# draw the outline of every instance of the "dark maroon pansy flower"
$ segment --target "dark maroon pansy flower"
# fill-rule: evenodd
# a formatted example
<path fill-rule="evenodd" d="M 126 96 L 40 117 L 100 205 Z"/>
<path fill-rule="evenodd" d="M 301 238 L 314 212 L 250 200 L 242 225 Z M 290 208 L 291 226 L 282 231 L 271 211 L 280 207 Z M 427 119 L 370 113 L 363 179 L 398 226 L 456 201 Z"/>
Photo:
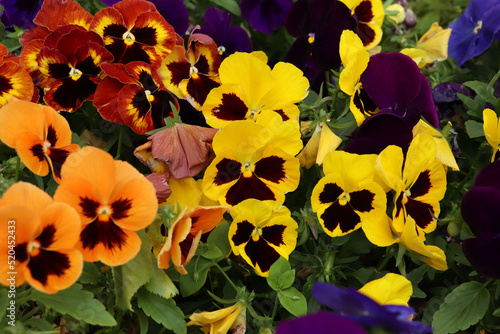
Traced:
<path fill-rule="evenodd" d="M 393 114 L 377 114 L 366 119 L 356 131 L 352 135 L 353 140 L 346 145 L 343 150 L 347 152 L 359 154 L 378 154 L 390 145 L 395 145 L 401 147 L 405 153 L 413 137 L 412 128 L 407 124 L 403 118 Z"/>
<path fill-rule="evenodd" d="M 243 19 L 248 20 L 251 26 L 256 30 L 262 33 L 270 34 L 276 29 L 282 27 L 285 22 L 285 16 L 292 4 L 292 0 L 241 0 L 241 12 Z"/>
<path fill-rule="evenodd" d="M 439 121 L 433 100 L 431 87 L 426 77 L 421 73 L 419 68 L 415 62 L 409 57 L 401 53 L 393 52 L 395 53 L 380 53 L 371 57 L 368 66 L 361 76 L 360 80 L 366 95 L 379 109 L 378 113 L 391 113 L 402 117 L 408 124 L 412 128 L 417 124 L 421 117 L 425 118 L 429 124 L 437 128 L 439 127 Z"/>
<path fill-rule="evenodd" d="M 232 14 L 215 8 L 208 8 L 204 16 L 204 24 L 195 28 L 196 33 L 200 33 L 210 36 L 217 45 L 219 54 L 224 58 L 235 52 L 252 52 L 253 48 L 252 43 L 248 34 L 244 29 L 238 26 L 231 26 Z"/>
<path fill-rule="evenodd" d="M 41 7 L 43 0 L 0 0 L 0 5 L 3 6 L 3 10 L 0 16 L 1 21 L 6 28 L 13 28 L 13 26 L 17 26 L 23 29 L 29 29 L 35 25 L 33 21 Z"/>
<path fill-rule="evenodd" d="M 338 68 L 341 63 L 339 52 L 340 37 L 343 30 L 349 29 L 356 32 L 357 26 L 356 20 L 351 14 L 351 12 L 345 4 L 336 0 L 298 0 L 291 7 L 286 16 L 285 25 L 287 30 L 290 35 L 296 38 L 285 58 L 285 62 L 290 62 L 302 69 L 311 57 L 316 67 L 321 71 Z"/>
<path fill-rule="evenodd" d="M 484 167 L 477 176 L 473 186 L 464 196 L 461 205 L 461 210 L 462 216 L 476 237 L 464 240 L 462 246 L 465 255 L 472 265 L 480 275 L 491 278 L 500 279 L 500 243 L 500 198 L 500 161 L 498 160 Z"/>

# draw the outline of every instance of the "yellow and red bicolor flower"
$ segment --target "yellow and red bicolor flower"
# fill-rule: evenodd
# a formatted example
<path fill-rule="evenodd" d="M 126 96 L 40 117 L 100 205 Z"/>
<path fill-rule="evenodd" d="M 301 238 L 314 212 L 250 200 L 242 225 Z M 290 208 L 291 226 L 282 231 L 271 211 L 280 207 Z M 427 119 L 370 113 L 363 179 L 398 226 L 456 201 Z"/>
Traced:
<path fill-rule="evenodd" d="M 10 57 L 7 48 L 2 44 L 0 44 L 0 107 L 5 105 L 9 101 L 10 97 L 14 97 L 23 100 L 31 101 L 33 97 L 35 90 L 34 84 L 29 74 L 22 67 L 18 62 L 18 59 L 14 59 Z"/>
<path fill-rule="evenodd" d="M 114 62 L 125 64 L 134 61 L 142 61 L 150 64 L 153 68 L 158 69 L 162 61 L 172 50 L 176 42 L 176 35 L 174 29 L 157 10 L 155 6 L 150 2 L 143 0 L 122 0 L 111 7 L 103 9 L 95 14 L 93 21 L 91 23 L 90 30 L 97 32 L 104 40 L 106 47 L 114 56 Z"/>
<path fill-rule="evenodd" d="M 254 199 L 247 199 L 232 208 L 231 213 L 233 221 L 229 229 L 229 240 L 233 251 L 235 255 L 239 255 L 249 264 L 253 267 L 258 275 L 268 277 L 271 265 L 281 257 L 288 259 L 290 253 L 295 249 L 298 235 L 296 230 L 298 226 L 297 222 L 292 218 L 289 209 L 275 201 L 261 201 Z"/>
<path fill-rule="evenodd" d="M 136 256 L 141 246 L 141 240 L 136 232 L 150 225 L 156 215 L 158 206 L 154 186 L 139 172 L 127 162 L 114 160 L 112 156 L 106 152 L 94 147 L 88 146 L 69 156 L 61 171 L 61 182 L 54 195 L 54 200 L 68 204 L 78 212 L 82 222 L 82 227 L 79 238 L 78 247 L 81 251 L 85 261 L 91 262 L 100 261 L 109 266 L 116 266 L 124 264 Z"/>
<path fill-rule="evenodd" d="M 319 221 L 325 232 L 332 237 L 344 235 L 362 227 L 367 236 L 380 225 L 384 225 L 387 221 L 386 210 L 386 195 L 384 189 L 377 183 L 374 167 L 377 155 L 361 155 L 353 154 L 342 151 L 332 151 L 326 155 L 323 164 L 324 177 L 320 179 L 314 188 L 311 197 L 312 210 L 317 213 Z"/>
<path fill-rule="evenodd" d="M 189 39 L 187 45 L 187 52 L 182 45 L 176 45 L 171 54 L 163 60 L 159 73 L 166 87 L 178 97 L 186 100 L 195 108 L 201 111 L 203 105 L 209 93 L 212 89 L 220 86 L 220 82 L 218 72 L 221 61 L 221 57 L 217 50 L 217 45 L 209 36 L 201 34 L 192 34 Z"/>
<path fill-rule="evenodd" d="M 170 101 L 178 111 L 179 105 L 177 99 L 165 88 L 161 79 L 155 69 L 147 63 L 142 61 L 134 61 L 127 64 L 111 64 L 103 63 L 101 67 L 104 72 L 107 76 L 99 84 L 96 90 L 93 103 L 103 118 L 120 124 L 126 124 L 137 133 L 142 134 L 165 125 L 164 119 L 169 116 L 173 116 Z"/>
<path fill-rule="evenodd" d="M 206 169 L 203 180 L 203 191 L 208 198 L 219 201 L 223 205 L 233 206 L 248 198 L 253 198 L 261 200 L 275 200 L 282 203 L 285 198 L 285 193 L 296 189 L 300 178 L 300 166 L 299 161 L 295 156 L 301 148 L 300 133 L 291 122 L 281 122 L 281 132 L 277 127 L 273 131 L 263 125 L 250 120 L 244 121 L 234 121 L 217 132 L 212 140 L 213 147 L 216 157 Z M 294 130 L 297 134 L 296 138 L 286 136 Z M 279 118 L 279 115 L 269 111 L 270 114 Z"/>
<path fill-rule="evenodd" d="M 50 169 L 56 181 L 60 178 L 61 167 L 70 153 L 75 152 L 80 149 L 77 144 L 71 144 L 71 131 L 66 119 L 50 107 L 26 101 L 11 98 L 8 104 L 0 109 L 0 140 L 10 147 L 14 148 L 25 165 L 29 169 L 34 173 L 38 175 L 44 176 L 48 174 Z"/>
<path fill-rule="evenodd" d="M 4 232 L 0 234 L 1 246 L 0 258 L 1 284 L 10 285 L 10 272 L 15 272 L 15 286 L 20 286 L 26 282 L 34 288 L 45 293 L 52 294 L 69 287 L 80 277 L 83 267 L 83 260 L 82 255 L 76 247 L 81 227 L 80 219 L 76 211 L 70 206 L 64 203 L 57 203 L 46 193 L 32 184 L 19 181 L 8 189 L 0 200 L 0 225 Z M 8 262 L 15 258 L 15 265 Z"/>
<path fill-rule="evenodd" d="M 46 39 L 50 34 L 57 29 L 64 26 L 79 26 L 87 30 L 89 30 L 93 16 L 82 8 L 80 4 L 72 0 L 63 1 L 59 0 L 45 0 L 42 5 L 33 22 L 37 25 L 24 32 L 20 41 L 22 46 L 20 57 L 20 63 L 25 69 L 34 79 L 40 77 L 38 58 L 41 48 L 49 45 L 53 42 L 52 38 Z M 60 36 L 54 35 L 56 41 Z M 48 44 L 43 45 L 46 40 Z"/>
<path fill-rule="evenodd" d="M 39 69 L 42 75 L 41 80 L 41 85 L 45 90 L 44 101 L 50 106 L 57 110 L 72 112 L 76 111 L 84 101 L 93 99 L 94 94 L 103 74 L 99 66 L 104 63 L 112 63 L 113 55 L 105 49 L 103 39 L 94 32 L 88 31 L 81 27 L 65 26 L 56 30 L 50 35 L 51 43 L 41 48 L 38 59 Z M 59 34 L 60 38 L 56 39 Z"/>
<path fill-rule="evenodd" d="M 267 56 L 261 52 L 246 53 L 236 52 L 223 60 L 219 70 L 219 77 L 222 85 L 211 90 L 203 106 L 202 111 L 206 118 L 207 123 L 214 128 L 221 128 L 232 121 L 248 119 L 257 119 L 262 111 L 267 110 L 273 111 L 281 115 L 284 121 L 292 121 L 298 126 L 299 108 L 294 104 L 303 100 L 308 94 L 309 82 L 301 70 L 289 63 L 279 62 L 271 69 L 267 64 Z"/>
<path fill-rule="evenodd" d="M 351 11 L 356 16 L 358 24 L 358 27 L 356 32 L 361 39 L 365 48 L 370 49 L 378 45 L 382 37 L 382 26 L 385 15 L 385 11 L 381 0 L 341 0 Z"/>

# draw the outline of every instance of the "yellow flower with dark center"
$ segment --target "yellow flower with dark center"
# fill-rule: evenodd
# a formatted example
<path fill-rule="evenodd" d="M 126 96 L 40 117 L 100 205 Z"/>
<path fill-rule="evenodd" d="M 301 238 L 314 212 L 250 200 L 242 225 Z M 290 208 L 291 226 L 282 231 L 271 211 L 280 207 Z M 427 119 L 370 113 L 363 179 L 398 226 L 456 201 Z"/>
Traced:
<path fill-rule="evenodd" d="M 381 0 L 342 0 L 356 17 L 358 22 L 358 27 L 356 32 L 361 39 L 365 48 L 370 49 L 378 45 L 382 38 L 382 26 L 385 15 L 385 11 Z"/>
<path fill-rule="evenodd" d="M 233 206 L 248 198 L 253 198 L 261 200 L 275 200 L 282 203 L 285 198 L 285 193 L 295 190 L 298 185 L 300 177 L 300 168 L 299 161 L 295 156 L 300 150 L 302 146 L 299 132 L 292 123 L 280 121 L 279 126 L 273 129 L 247 119 L 246 121 L 235 121 L 227 125 L 214 136 L 212 144 L 216 157 L 206 169 L 203 180 L 203 191 L 207 197 L 213 200 L 218 200 L 223 205 Z M 272 116 L 279 117 L 270 112 Z"/>
<path fill-rule="evenodd" d="M 316 212 L 321 225 L 326 233 L 333 237 L 347 234 L 359 228 L 367 226 L 376 226 L 386 223 L 386 195 L 381 186 L 376 182 L 374 168 L 376 155 L 360 155 L 339 151 L 334 151 L 327 154 L 323 164 L 324 176 L 314 187 L 311 198 L 312 210 Z"/>
<path fill-rule="evenodd" d="M 289 209 L 275 201 L 261 201 L 253 199 L 248 199 L 233 207 L 231 213 L 233 220 L 229 230 L 229 240 L 234 254 L 242 256 L 245 261 L 253 267 L 258 275 L 265 276 L 269 276 L 269 269 L 274 262 L 278 260 L 281 256 L 287 259 L 289 255 L 295 248 L 298 234 L 296 230 L 298 226 L 297 222 L 292 218 Z"/>

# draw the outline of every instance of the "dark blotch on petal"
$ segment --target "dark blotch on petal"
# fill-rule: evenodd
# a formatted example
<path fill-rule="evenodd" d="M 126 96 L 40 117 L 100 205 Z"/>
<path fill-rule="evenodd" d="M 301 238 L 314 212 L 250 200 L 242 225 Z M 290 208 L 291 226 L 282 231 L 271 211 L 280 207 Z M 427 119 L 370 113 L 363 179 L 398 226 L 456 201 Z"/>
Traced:
<path fill-rule="evenodd" d="M 430 171 L 429 170 L 425 170 L 419 175 L 415 183 L 411 186 L 410 190 L 411 196 L 412 198 L 416 198 L 424 195 L 428 193 L 431 187 L 430 175 Z"/>
<path fill-rule="evenodd" d="M 246 105 L 237 95 L 233 93 L 227 94 L 222 94 L 222 103 L 217 107 L 211 110 L 212 115 L 219 119 L 228 121 L 239 120 L 244 120 L 248 109 Z"/>
<path fill-rule="evenodd" d="M 127 236 L 123 230 L 115 224 L 112 220 L 104 222 L 97 219 L 85 226 L 80 235 L 80 239 L 82 243 L 83 247 L 91 250 L 95 248 L 98 244 L 103 244 L 108 250 L 121 249 L 123 245 L 127 243 Z"/>
<path fill-rule="evenodd" d="M 186 89 L 190 96 L 194 98 L 195 101 L 201 105 L 203 105 L 209 93 L 212 89 L 220 86 L 220 84 L 209 77 L 204 75 L 198 75 L 198 78 L 192 78 L 188 82 Z"/>
<path fill-rule="evenodd" d="M 33 278 L 38 281 L 44 285 L 47 283 L 48 277 L 50 275 L 55 275 L 59 277 L 63 275 L 66 270 L 70 268 L 70 261 L 67 255 L 54 251 L 48 251 L 41 248 L 39 254 L 31 258 L 28 263 L 28 267 L 30 271 Z"/>
<path fill-rule="evenodd" d="M 157 33 L 156 29 L 149 27 L 142 27 L 140 28 L 134 28 L 130 31 L 135 37 L 137 43 L 145 44 L 149 46 L 156 46 L 158 43 L 156 37 Z"/>
<path fill-rule="evenodd" d="M 55 226 L 51 224 L 52 225 L 47 225 L 43 230 L 41 234 L 35 239 L 40 242 L 40 247 L 47 248 L 54 242 L 54 238 L 56 230 Z"/>
<path fill-rule="evenodd" d="M 0 75 L 0 94 L 5 93 L 6 93 L 12 90 L 13 88 L 12 84 L 9 78 L 3 77 L 5 76 Z"/>
<path fill-rule="evenodd" d="M 47 137 L 46 135 L 47 142 L 48 140 L 51 145 L 51 146 L 55 146 L 57 142 L 57 135 L 55 130 L 53 126 L 51 125 L 49 125 L 48 128 Z"/>
<path fill-rule="evenodd" d="M 223 184 L 231 182 L 239 178 L 241 174 L 241 163 L 237 161 L 225 158 L 224 158 L 216 165 L 217 173 L 214 179 L 214 184 L 219 186 Z"/>
<path fill-rule="evenodd" d="M 259 266 L 262 272 L 267 272 L 272 264 L 280 258 L 280 254 L 274 249 L 264 240 L 264 239 L 260 238 L 256 241 L 250 240 L 245 247 L 245 251 L 254 266 Z"/>
<path fill-rule="evenodd" d="M 188 234 L 184 240 L 179 243 L 183 260 L 186 259 L 188 255 L 190 250 L 193 243 L 194 236 L 192 234 Z"/>
<path fill-rule="evenodd" d="M 238 246 L 247 242 L 251 239 L 252 232 L 254 231 L 255 227 L 254 225 L 249 222 L 245 220 L 237 223 L 237 228 L 235 233 L 232 237 L 232 240 L 235 245 Z"/>
<path fill-rule="evenodd" d="M 167 65 L 167 70 L 171 73 L 171 77 L 170 81 L 173 85 L 178 86 L 181 81 L 185 79 L 189 79 L 190 75 L 190 69 L 191 65 L 187 62 L 173 62 Z"/>
<path fill-rule="evenodd" d="M 261 229 L 262 234 L 262 238 L 263 238 L 268 242 L 273 244 L 276 246 L 284 245 L 283 236 L 285 229 L 286 231 L 286 226 L 282 225 L 273 225 L 271 226 L 266 226 Z"/>
<path fill-rule="evenodd" d="M 198 73 L 200 73 L 208 75 L 210 70 L 210 67 L 207 59 L 204 55 L 200 55 L 198 60 L 195 65 L 195 66 L 198 71 Z"/>
<path fill-rule="evenodd" d="M 79 206 L 81 207 L 83 215 L 89 218 L 95 218 L 97 215 L 97 211 L 100 205 L 100 203 L 99 202 L 94 200 L 87 197 L 80 197 L 80 201 Z"/>
<path fill-rule="evenodd" d="M 28 260 L 27 245 L 27 243 L 23 243 L 21 244 L 17 244 L 15 247 L 15 253 L 17 264 L 22 263 Z"/>
<path fill-rule="evenodd" d="M 278 183 L 286 178 L 284 167 L 285 161 L 283 158 L 276 156 L 268 156 L 270 157 L 265 157 L 261 159 L 255 163 L 255 168 L 254 172 L 257 177 L 276 183 Z"/>
<path fill-rule="evenodd" d="M 32 151 L 33 156 L 35 156 L 40 162 L 44 160 L 45 157 L 44 154 L 43 148 L 41 144 L 36 144 L 30 148 L 31 153 Z"/>
<path fill-rule="evenodd" d="M 433 207 L 429 204 L 417 201 L 411 198 L 408 198 L 408 202 L 405 205 L 406 210 L 408 215 L 412 217 L 415 221 L 418 226 L 424 229 L 433 221 Z"/>
<path fill-rule="evenodd" d="M 226 201 L 231 205 L 235 205 L 241 202 L 246 199 L 253 198 L 260 200 L 276 200 L 275 196 L 271 189 L 253 173 L 250 177 L 241 177 L 228 191 L 226 195 Z"/>
<path fill-rule="evenodd" d="M 56 176 L 56 177 L 60 178 L 61 176 L 61 169 L 63 164 L 68 156 L 69 156 L 70 152 L 64 149 L 53 148 L 49 150 L 49 156 L 52 162 L 53 171 Z"/>
<path fill-rule="evenodd" d="M 111 213 L 112 218 L 117 220 L 126 218 L 130 215 L 128 213 L 132 206 L 132 200 L 127 198 L 124 199 L 122 198 L 119 199 L 111 203 L 111 205 L 112 215 Z"/>
<path fill-rule="evenodd" d="M 275 109 L 277 110 L 272 110 L 277 113 L 281 116 L 283 121 L 286 121 L 290 119 L 289 116 L 284 113 L 283 109 Z"/>
<path fill-rule="evenodd" d="M 323 191 L 320 193 L 319 198 L 320 203 L 324 204 L 327 203 L 332 203 L 336 202 L 338 198 L 344 191 L 339 186 L 334 183 L 327 183 L 329 184 L 325 184 Z"/>
<path fill-rule="evenodd" d="M 48 68 L 49 76 L 55 79 L 64 79 L 69 77 L 70 72 L 70 68 L 67 64 L 55 63 L 51 63 L 53 64 L 49 64 Z"/>
<path fill-rule="evenodd" d="M 368 212 L 372 210 L 373 208 L 372 204 L 375 196 L 373 193 L 367 190 L 361 190 L 359 191 L 355 191 L 350 193 L 350 200 L 349 202 L 352 207 L 356 210 L 362 212 Z"/>
<path fill-rule="evenodd" d="M 353 230 L 360 221 L 360 217 L 358 215 L 349 204 L 341 205 L 337 202 L 328 207 L 321 216 L 324 222 L 325 227 L 330 231 L 332 231 L 339 226 L 341 231 L 345 233 Z"/>

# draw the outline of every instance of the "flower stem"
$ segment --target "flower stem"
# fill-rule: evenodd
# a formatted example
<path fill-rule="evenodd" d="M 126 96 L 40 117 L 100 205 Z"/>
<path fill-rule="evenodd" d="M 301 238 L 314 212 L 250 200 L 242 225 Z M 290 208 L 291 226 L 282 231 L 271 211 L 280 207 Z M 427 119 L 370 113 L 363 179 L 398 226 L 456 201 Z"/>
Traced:
<path fill-rule="evenodd" d="M 237 286 L 235 284 L 231 279 L 221 267 L 218 263 L 214 263 L 214 264 L 219 270 L 226 279 L 231 286 L 237 291 L 239 290 Z"/>
<path fill-rule="evenodd" d="M 120 125 L 119 130 L 118 142 L 117 147 L 117 152 L 115 158 L 115 160 L 118 160 L 120 157 L 123 140 L 124 125 Z"/>
<path fill-rule="evenodd" d="M 395 251 L 394 245 L 392 245 L 384 258 L 384 259 L 382 262 L 377 268 L 371 275 L 368 280 L 368 282 L 372 281 L 376 276 L 379 273 L 384 269 L 388 262 L 392 257 Z"/>

